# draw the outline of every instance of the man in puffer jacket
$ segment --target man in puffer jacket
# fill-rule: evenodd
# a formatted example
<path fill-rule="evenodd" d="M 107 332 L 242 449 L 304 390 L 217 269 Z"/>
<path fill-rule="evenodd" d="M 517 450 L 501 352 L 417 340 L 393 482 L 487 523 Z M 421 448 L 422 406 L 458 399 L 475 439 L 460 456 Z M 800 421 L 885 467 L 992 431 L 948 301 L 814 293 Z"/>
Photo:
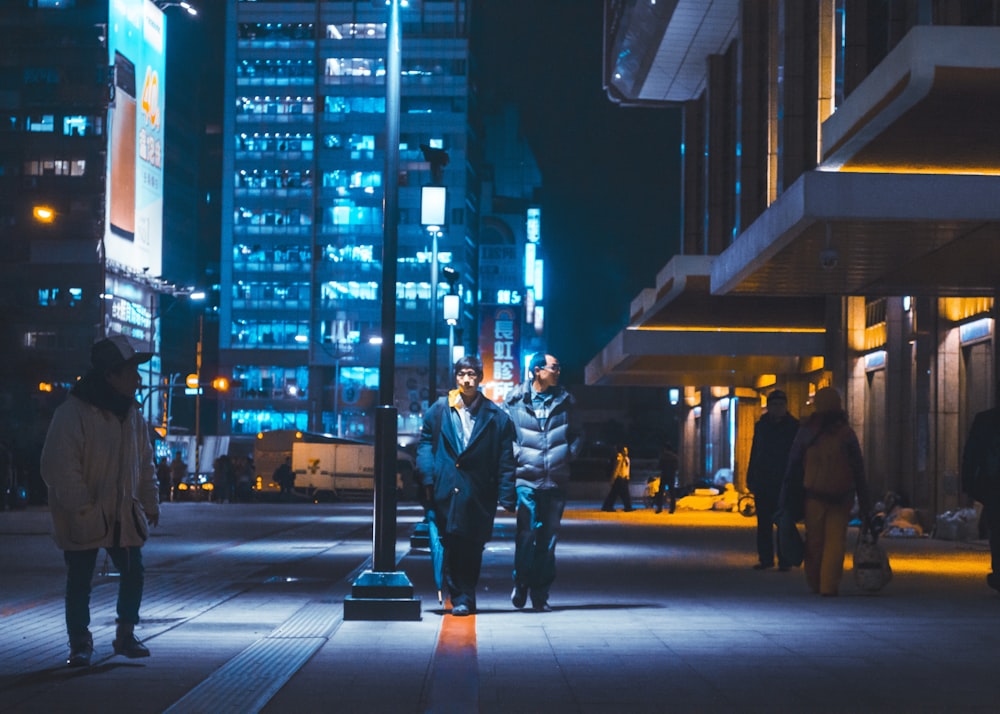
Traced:
<path fill-rule="evenodd" d="M 566 503 L 566 486 L 570 476 L 570 462 L 578 453 L 581 443 L 571 421 L 572 396 L 558 384 L 561 369 L 557 359 L 551 355 L 534 355 L 528 367 L 533 381 L 518 386 L 508 395 L 504 407 L 514 423 L 516 438 L 514 449 L 516 462 L 517 524 L 515 545 L 514 584 L 511 600 L 516 609 L 524 608 L 529 594 L 534 610 L 544 612 L 552 610 L 548 603 L 550 588 L 555 578 L 555 551 L 561 519 Z"/>
<path fill-rule="evenodd" d="M 91 352 L 92 369 L 71 389 L 68 399 L 55 411 L 41 455 L 41 475 L 46 483 L 56 545 L 63 551 L 67 569 L 65 615 L 70 644 L 69 666 L 78 667 L 89 666 L 93 651 L 89 605 L 92 579 L 99 549 L 104 547 L 120 574 L 117 617 L 118 625 L 113 650 L 129 658 L 150 656 L 147 648 L 135 638 L 134 627 L 138 622 L 144 580 L 141 547 L 148 536 L 148 526 L 159 524 L 158 492 L 148 426 L 134 397 L 140 384 L 138 365 L 148 361 L 153 354 L 137 351 L 127 336 L 117 335 L 95 342 Z"/>

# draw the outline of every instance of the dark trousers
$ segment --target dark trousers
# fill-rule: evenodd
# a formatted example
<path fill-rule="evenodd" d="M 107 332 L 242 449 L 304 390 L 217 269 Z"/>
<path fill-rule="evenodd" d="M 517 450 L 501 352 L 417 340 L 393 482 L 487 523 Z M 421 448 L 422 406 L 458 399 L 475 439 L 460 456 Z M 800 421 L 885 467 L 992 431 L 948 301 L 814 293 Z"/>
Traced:
<path fill-rule="evenodd" d="M 674 483 L 674 477 L 667 478 L 661 475 L 659 488 L 654 498 L 654 506 L 657 513 L 663 509 L 666 495 L 669 495 L 670 502 L 669 509 L 669 513 L 674 513 L 676 509 L 676 495 Z"/>
<path fill-rule="evenodd" d="M 612 484 L 608 494 L 602 505 L 602 510 L 613 510 L 619 496 L 623 502 L 624 510 L 628 511 L 632 510 L 631 498 L 629 490 L 630 480 L 626 478 L 615 478 Z"/>
<path fill-rule="evenodd" d="M 90 620 L 90 598 L 94 571 L 99 549 L 75 551 L 64 551 L 64 559 L 67 565 L 67 581 L 65 603 L 65 614 L 67 631 L 71 639 L 88 631 Z M 144 582 L 144 571 L 140 547 L 112 547 L 105 549 L 120 574 L 117 607 L 118 623 L 138 625 Z"/>
<path fill-rule="evenodd" d="M 514 569 L 513 578 L 516 584 L 528 588 L 533 604 L 547 601 L 551 585 L 554 581 L 556 573 L 555 552 L 561 520 L 566 502 L 565 492 L 561 489 L 537 489 L 519 485 L 516 490 L 518 498 Z"/>
<path fill-rule="evenodd" d="M 446 581 L 452 606 L 465 605 L 474 611 L 476 606 L 476 587 L 480 576 L 484 547 L 483 543 L 453 534 L 445 534 L 443 538 Z"/>
<path fill-rule="evenodd" d="M 773 565 L 776 551 L 775 544 L 775 525 L 774 521 L 778 506 L 779 494 L 768 491 L 754 492 L 754 499 L 757 521 L 756 540 L 759 562 L 765 565 Z M 777 550 L 778 563 L 779 567 L 785 567 L 789 565 L 783 558 L 779 542 Z"/>
<path fill-rule="evenodd" d="M 991 554 L 991 562 L 992 572 L 1000 577 L 1000 503 L 993 504 L 984 504 L 982 516 L 989 530 L 988 536 Z"/>

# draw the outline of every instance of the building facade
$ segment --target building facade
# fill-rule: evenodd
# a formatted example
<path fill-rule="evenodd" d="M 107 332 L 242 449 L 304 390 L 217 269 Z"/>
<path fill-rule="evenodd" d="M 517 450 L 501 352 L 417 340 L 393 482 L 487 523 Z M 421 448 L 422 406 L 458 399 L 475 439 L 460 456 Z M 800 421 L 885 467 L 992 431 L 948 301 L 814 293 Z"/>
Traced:
<path fill-rule="evenodd" d="M 470 80 L 468 16 L 465 2 L 425 0 L 403 8 L 398 239 L 397 326 L 395 337 L 380 334 L 380 317 L 385 151 L 387 8 L 365 0 L 304 3 L 230 1 L 228 5 L 223 170 L 223 204 L 219 368 L 238 384 L 227 397 L 219 429 L 237 439 L 272 429 L 293 428 L 363 439 L 372 439 L 379 374 L 379 339 L 394 339 L 397 363 L 395 390 L 400 434 L 415 433 L 432 393 L 451 384 L 447 358 L 448 326 L 432 306 L 451 290 L 461 298 L 458 327 L 468 338 L 476 322 L 475 282 L 477 268 L 481 129 L 478 125 Z M 421 190 L 432 183 L 446 187 L 445 222 L 433 227 L 421 223 Z M 443 159 L 439 177 L 428 157 Z"/>
<path fill-rule="evenodd" d="M 0 17 L 0 233 L 0 339 L 6 347 L 0 371 L 0 435 L 18 454 L 24 476 L 36 489 L 37 455 L 52 410 L 89 366 L 90 344 L 109 333 L 124 333 L 160 353 L 160 295 L 166 287 L 175 290 L 167 276 L 181 265 L 198 238 L 190 231 L 193 202 L 166 190 L 167 102 L 167 15 L 152 0 L 20 0 L 6 3 Z M 164 372 L 189 365 L 165 366 L 158 355 L 142 372 L 145 385 L 160 384 Z M 196 144 L 202 131 L 181 123 L 173 138 Z M 147 399 L 143 404 L 152 420 L 161 424 L 165 416 L 158 399 Z M 194 368 L 194 340 L 190 344 L 190 368 Z M 196 194 L 196 181 L 183 190 Z"/>
<path fill-rule="evenodd" d="M 683 392 L 683 477 L 691 482 L 730 467 L 742 487 L 753 428 L 767 392 L 778 386 L 788 393 L 793 414 L 808 413 L 816 388 L 832 384 L 843 393 L 850 420 L 861 437 L 873 493 L 900 492 L 931 526 L 935 515 L 964 505 L 958 478 L 961 448 L 974 412 L 992 406 L 995 382 L 995 292 L 1000 276 L 1000 211 L 991 197 L 1000 189 L 1000 140 L 984 121 L 1000 103 L 1000 3 L 957 0 L 808 0 L 732 0 L 712 3 L 634 4 L 608 0 L 606 8 L 605 83 L 610 99 L 623 104 L 659 105 L 683 113 L 682 251 L 632 303 L 629 324 L 587 367 L 588 383 L 670 385 Z"/>

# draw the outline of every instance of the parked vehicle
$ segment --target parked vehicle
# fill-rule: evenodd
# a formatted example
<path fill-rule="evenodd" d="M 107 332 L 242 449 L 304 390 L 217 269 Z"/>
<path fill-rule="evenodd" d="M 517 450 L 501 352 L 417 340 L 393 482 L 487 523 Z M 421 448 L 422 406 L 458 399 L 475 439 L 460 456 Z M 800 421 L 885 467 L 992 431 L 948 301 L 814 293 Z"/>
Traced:
<path fill-rule="evenodd" d="M 174 501 L 211 501 L 213 498 L 215 487 L 211 479 L 210 475 L 189 473 L 181 483 L 177 484 L 174 495 Z"/>
<path fill-rule="evenodd" d="M 274 472 L 289 457 L 295 476 L 294 491 L 314 500 L 339 500 L 368 497 L 374 492 L 374 445 L 370 443 L 295 430 L 276 430 L 260 433 L 254 446 L 254 461 L 257 473 L 255 491 L 262 496 L 269 494 L 276 496 L 280 491 L 280 485 L 273 480 Z M 402 450 L 397 450 L 397 491 L 402 491 L 405 484 L 410 482 L 413 469 L 413 456 Z"/>

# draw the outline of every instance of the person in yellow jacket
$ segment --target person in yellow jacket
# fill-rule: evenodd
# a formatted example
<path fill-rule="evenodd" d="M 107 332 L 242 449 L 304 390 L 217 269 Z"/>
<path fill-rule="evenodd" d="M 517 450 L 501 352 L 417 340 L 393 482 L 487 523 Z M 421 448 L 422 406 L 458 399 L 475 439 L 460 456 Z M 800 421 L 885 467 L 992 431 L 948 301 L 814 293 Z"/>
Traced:
<path fill-rule="evenodd" d="M 630 481 L 630 459 L 627 445 L 618 450 L 616 457 L 616 463 L 613 470 L 610 489 L 602 505 L 601 511 L 614 512 L 616 500 L 620 497 L 623 503 L 625 513 L 633 510 L 629 489 Z"/>
<path fill-rule="evenodd" d="M 150 352 L 140 352 L 125 335 L 116 335 L 96 342 L 91 350 L 91 369 L 71 390 L 67 400 L 55 410 L 41 454 L 41 475 L 47 486 L 54 541 L 63 552 L 67 568 L 65 616 L 70 643 L 69 666 L 79 667 L 89 666 L 93 652 L 93 640 L 89 630 L 91 585 L 99 549 L 104 548 L 120 573 L 116 636 L 112 644 L 115 652 L 130 658 L 149 656 L 149 650 L 134 636 L 143 591 L 144 577 L 141 549 L 148 536 L 148 526 L 159 524 L 159 498 L 148 425 L 135 398 L 140 382 L 138 366 L 153 357 Z"/>

